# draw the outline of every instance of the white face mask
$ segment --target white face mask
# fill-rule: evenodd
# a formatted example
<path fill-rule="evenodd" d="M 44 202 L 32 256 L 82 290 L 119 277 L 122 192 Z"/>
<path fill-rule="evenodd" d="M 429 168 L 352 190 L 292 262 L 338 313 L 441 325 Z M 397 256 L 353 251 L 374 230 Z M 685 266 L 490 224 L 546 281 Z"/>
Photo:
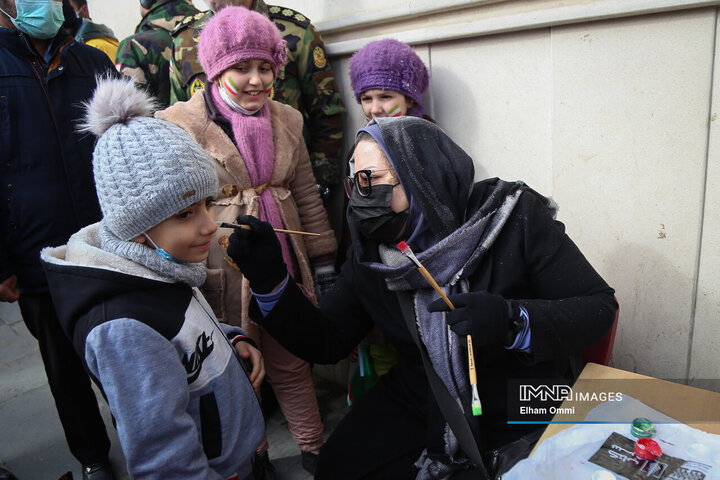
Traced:
<path fill-rule="evenodd" d="M 253 115 L 260 111 L 264 105 L 264 101 L 260 107 L 255 110 L 251 111 L 244 108 L 233 100 L 225 89 L 222 83 L 218 83 L 218 89 L 221 97 L 228 107 L 229 107 L 234 111 L 242 114 L 248 116 Z"/>

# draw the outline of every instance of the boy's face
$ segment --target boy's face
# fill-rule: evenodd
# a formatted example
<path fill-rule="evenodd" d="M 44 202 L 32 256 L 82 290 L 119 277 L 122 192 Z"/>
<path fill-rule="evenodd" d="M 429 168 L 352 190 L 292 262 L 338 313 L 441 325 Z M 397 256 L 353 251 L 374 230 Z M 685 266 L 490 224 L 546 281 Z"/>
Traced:
<path fill-rule="evenodd" d="M 197 202 L 148 230 L 146 234 L 161 248 L 177 259 L 185 262 L 194 263 L 202 262 L 208 257 L 212 235 L 217 231 L 213 213 L 209 207 L 210 200 L 206 199 Z M 133 240 L 144 243 L 147 241 L 144 236 L 140 235 Z"/>
<path fill-rule="evenodd" d="M 360 96 L 360 101 L 362 108 L 368 122 L 373 118 L 392 117 L 405 116 L 408 110 L 413 107 L 414 103 L 412 99 L 408 99 L 405 95 L 399 92 L 391 90 L 373 89 L 363 92 Z"/>
<path fill-rule="evenodd" d="M 261 107 L 272 90 L 274 78 L 272 67 L 269 62 L 259 59 L 251 59 L 234 65 L 220 74 L 219 81 L 228 93 L 231 99 L 245 109 L 250 111 L 254 111 Z"/>

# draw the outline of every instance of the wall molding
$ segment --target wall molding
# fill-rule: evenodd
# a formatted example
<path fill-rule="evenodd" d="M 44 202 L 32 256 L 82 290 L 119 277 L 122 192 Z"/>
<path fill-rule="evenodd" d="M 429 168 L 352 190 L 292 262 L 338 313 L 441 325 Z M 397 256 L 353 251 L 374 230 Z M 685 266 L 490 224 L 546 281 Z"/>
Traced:
<path fill-rule="evenodd" d="M 425 1 L 422 8 L 416 8 L 411 5 L 349 16 L 345 18 L 325 21 L 316 23 L 318 29 L 326 39 L 326 50 L 329 56 L 334 57 L 352 54 L 371 41 L 387 38 L 394 38 L 410 45 L 417 45 L 526 30 L 545 28 L 561 25 L 580 23 L 706 7 L 715 7 L 720 5 L 720 0 L 601 0 L 565 6 L 513 13 L 462 23 L 462 16 L 458 16 L 458 22 L 446 22 L 440 25 L 433 25 L 430 20 L 428 27 L 411 29 L 384 34 L 363 35 L 362 27 L 372 26 L 401 21 L 406 18 L 456 11 L 463 15 L 463 10 L 476 11 L 490 5 L 505 3 L 511 8 L 513 2 L 450 0 L 441 7 L 432 6 Z M 359 37 L 347 40 L 333 41 L 332 37 L 338 34 L 343 34 L 357 29 Z"/>
<path fill-rule="evenodd" d="M 447 0 L 441 3 L 436 0 L 411 0 L 402 5 L 388 5 L 358 14 L 353 14 L 324 21 L 313 22 L 323 35 L 341 32 L 351 29 L 356 29 L 368 25 L 375 25 L 402 20 L 404 18 L 440 13 L 472 7 L 485 4 L 490 4 L 511 1 L 509 0 Z"/>

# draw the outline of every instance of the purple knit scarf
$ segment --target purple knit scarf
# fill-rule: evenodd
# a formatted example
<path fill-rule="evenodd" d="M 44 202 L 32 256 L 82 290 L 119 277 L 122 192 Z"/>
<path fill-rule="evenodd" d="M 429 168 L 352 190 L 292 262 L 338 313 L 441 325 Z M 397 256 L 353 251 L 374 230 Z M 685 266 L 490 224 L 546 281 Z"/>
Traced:
<path fill-rule="evenodd" d="M 269 223 L 275 228 L 285 228 L 278 206 L 272 196 L 271 189 L 267 188 L 270 184 L 275 161 L 275 157 L 270 109 L 267 100 L 255 115 L 244 115 L 231 109 L 220 96 L 217 84 L 213 83 L 210 88 L 211 98 L 219 113 L 230 121 L 236 145 L 243 159 L 249 175 L 252 186 L 257 191 L 261 189 L 258 198 L 258 217 Z M 290 273 L 296 279 L 299 272 L 298 264 L 288 235 L 279 233 L 277 235 L 281 245 L 283 257 Z"/>

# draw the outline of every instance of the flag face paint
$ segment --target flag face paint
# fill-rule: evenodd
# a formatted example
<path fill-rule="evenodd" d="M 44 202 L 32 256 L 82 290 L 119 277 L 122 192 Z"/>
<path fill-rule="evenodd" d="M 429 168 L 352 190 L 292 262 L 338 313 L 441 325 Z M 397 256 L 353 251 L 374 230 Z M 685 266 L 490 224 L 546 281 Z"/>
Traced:
<path fill-rule="evenodd" d="M 400 109 L 399 105 L 395 104 L 388 112 L 389 117 L 398 117 L 403 115 L 402 111 Z"/>
<path fill-rule="evenodd" d="M 263 92 L 267 95 L 269 95 L 272 90 L 273 86 L 274 80 L 271 80 L 266 86 L 266 90 Z"/>
<path fill-rule="evenodd" d="M 239 88 L 232 79 L 231 76 L 227 75 L 223 81 L 223 84 L 226 90 L 231 94 L 235 96 L 238 96 L 240 92 L 239 93 Z"/>

